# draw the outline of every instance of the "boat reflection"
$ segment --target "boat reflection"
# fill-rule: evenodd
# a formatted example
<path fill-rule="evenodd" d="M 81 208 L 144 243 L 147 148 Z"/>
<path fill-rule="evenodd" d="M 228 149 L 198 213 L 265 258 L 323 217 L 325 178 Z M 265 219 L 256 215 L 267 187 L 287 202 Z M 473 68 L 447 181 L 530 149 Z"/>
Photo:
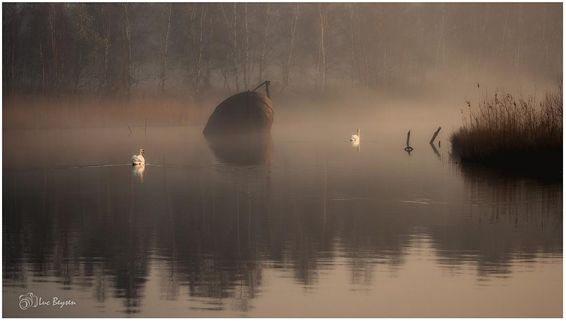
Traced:
<path fill-rule="evenodd" d="M 229 135 L 221 135 L 207 136 L 206 138 L 209 147 L 213 152 L 217 160 L 222 163 L 240 166 L 261 165 L 269 163 L 271 159 L 272 145 L 272 138 L 270 133 L 259 133 L 255 134 Z"/>

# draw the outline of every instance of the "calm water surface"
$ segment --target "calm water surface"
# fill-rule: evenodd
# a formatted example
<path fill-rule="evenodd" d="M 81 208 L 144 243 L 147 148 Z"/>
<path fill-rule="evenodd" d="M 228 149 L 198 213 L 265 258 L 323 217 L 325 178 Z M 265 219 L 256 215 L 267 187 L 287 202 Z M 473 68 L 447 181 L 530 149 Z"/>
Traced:
<path fill-rule="evenodd" d="M 487 171 L 463 167 L 451 161 L 445 132 L 441 135 L 442 145 L 435 151 L 427 143 L 435 125 L 412 126 L 413 153 L 403 151 L 406 129 L 394 124 L 379 126 L 362 123 L 362 143 L 358 149 L 346 141 L 355 129 L 341 124 L 304 123 L 275 125 L 271 137 L 229 143 L 207 142 L 201 134 L 201 127 L 156 128 L 106 129 L 13 130 L 4 131 L 3 170 L 3 303 L 4 316 L 450 316 L 562 316 L 562 181 L 545 181 L 502 176 Z M 75 305 L 62 307 L 42 306 L 19 309 L 19 296 L 30 292 L 48 302 L 54 297 L 75 300 Z M 144 146 L 148 163 L 143 170 L 127 165 L 130 155 Z"/>

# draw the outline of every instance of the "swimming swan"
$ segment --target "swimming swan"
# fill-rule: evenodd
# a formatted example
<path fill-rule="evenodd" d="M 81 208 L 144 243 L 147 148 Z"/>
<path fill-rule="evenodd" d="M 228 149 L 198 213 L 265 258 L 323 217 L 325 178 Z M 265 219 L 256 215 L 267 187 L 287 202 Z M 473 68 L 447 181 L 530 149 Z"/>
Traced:
<path fill-rule="evenodd" d="M 145 149 L 140 149 L 139 151 L 139 155 L 133 155 L 131 159 L 132 163 L 132 165 L 145 165 L 144 150 Z"/>
<path fill-rule="evenodd" d="M 360 130 L 358 127 L 356 134 L 352 135 L 350 139 L 350 143 L 351 141 L 353 145 L 359 145 L 361 136 L 360 134 Z"/>

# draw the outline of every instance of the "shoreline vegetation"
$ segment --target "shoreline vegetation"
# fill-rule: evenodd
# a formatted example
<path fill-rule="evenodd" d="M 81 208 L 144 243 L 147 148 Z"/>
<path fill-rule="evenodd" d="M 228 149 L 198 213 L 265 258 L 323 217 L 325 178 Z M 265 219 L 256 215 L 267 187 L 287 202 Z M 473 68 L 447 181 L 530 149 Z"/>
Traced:
<path fill-rule="evenodd" d="M 508 93 L 497 92 L 491 96 L 484 97 L 475 108 L 467 101 L 467 113 L 463 112 L 464 118 L 462 127 L 451 135 L 452 153 L 463 163 L 473 163 L 508 170 L 519 170 L 531 173 L 554 173 L 562 171 L 562 148 L 563 112 L 562 85 L 557 90 L 546 92 L 541 101 L 532 96 L 526 99 L 516 98 Z"/>

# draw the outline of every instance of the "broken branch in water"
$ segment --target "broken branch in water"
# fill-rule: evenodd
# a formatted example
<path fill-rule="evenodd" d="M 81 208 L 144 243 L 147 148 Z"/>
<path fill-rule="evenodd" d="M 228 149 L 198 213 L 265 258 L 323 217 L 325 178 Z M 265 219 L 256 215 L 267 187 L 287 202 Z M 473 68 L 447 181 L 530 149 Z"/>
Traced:
<path fill-rule="evenodd" d="M 432 144 L 434 143 L 434 141 L 439 133 L 441 129 L 441 127 L 438 127 L 438 128 L 434 133 L 429 143 Z"/>

